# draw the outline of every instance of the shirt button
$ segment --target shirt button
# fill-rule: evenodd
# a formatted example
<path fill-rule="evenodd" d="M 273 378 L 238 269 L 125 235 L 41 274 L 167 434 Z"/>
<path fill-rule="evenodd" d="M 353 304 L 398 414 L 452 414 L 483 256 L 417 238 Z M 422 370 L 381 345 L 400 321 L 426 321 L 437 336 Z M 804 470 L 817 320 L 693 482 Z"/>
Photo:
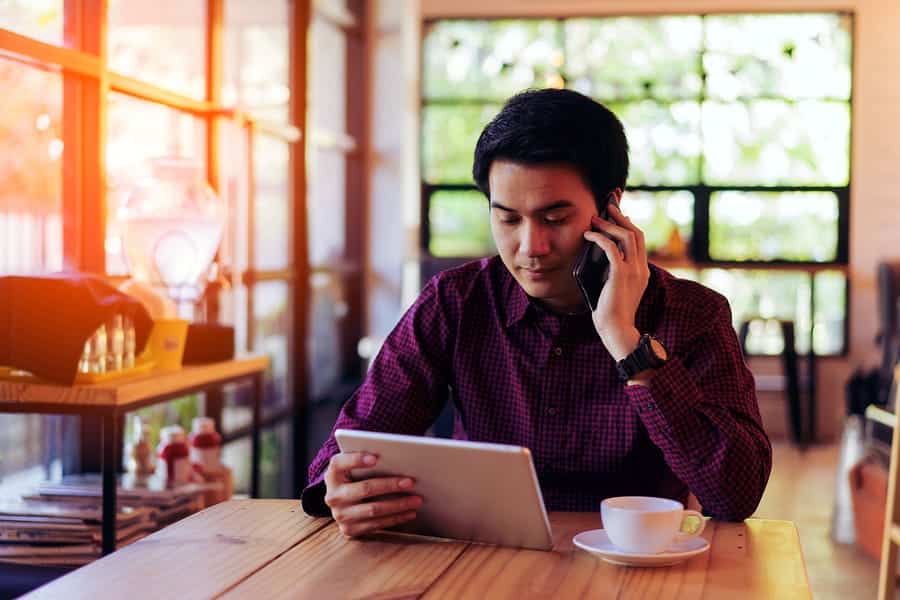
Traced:
<path fill-rule="evenodd" d="M 554 407 L 550 407 L 546 410 L 546 414 L 549 416 L 555 416 L 557 413 L 557 409 Z"/>
<path fill-rule="evenodd" d="M 563 352 L 562 348 L 560 347 L 556 347 L 553 349 L 553 353 L 557 356 L 561 356 Z"/>

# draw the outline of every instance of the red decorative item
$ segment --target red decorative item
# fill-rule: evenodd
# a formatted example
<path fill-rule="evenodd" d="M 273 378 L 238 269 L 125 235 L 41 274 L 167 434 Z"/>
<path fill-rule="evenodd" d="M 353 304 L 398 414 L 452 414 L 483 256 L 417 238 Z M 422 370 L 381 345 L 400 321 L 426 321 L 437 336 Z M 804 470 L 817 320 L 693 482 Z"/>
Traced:
<path fill-rule="evenodd" d="M 167 486 L 173 486 L 190 482 L 191 477 L 191 468 L 189 458 L 189 450 L 183 429 L 176 424 L 162 429 L 158 455 L 165 465 Z"/>

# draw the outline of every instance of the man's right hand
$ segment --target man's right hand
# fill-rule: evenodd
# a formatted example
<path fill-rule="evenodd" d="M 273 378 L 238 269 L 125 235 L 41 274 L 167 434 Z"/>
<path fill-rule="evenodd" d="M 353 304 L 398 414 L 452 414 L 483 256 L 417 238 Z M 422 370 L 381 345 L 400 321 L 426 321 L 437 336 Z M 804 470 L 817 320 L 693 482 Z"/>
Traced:
<path fill-rule="evenodd" d="M 377 462 L 377 457 L 369 453 L 355 452 L 351 453 L 339 453 L 333 456 L 325 473 L 326 494 L 324 499 L 341 531 L 346 537 L 355 537 L 413 520 L 424 499 L 411 493 L 415 482 L 409 477 L 379 477 L 356 481 L 350 478 L 350 470 L 373 467 Z M 390 498 L 381 498 L 389 494 Z"/>

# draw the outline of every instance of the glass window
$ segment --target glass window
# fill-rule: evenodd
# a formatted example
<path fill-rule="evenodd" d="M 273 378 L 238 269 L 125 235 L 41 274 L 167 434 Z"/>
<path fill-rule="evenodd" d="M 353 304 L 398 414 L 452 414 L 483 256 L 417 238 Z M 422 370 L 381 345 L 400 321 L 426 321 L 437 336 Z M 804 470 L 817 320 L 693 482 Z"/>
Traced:
<path fill-rule="evenodd" d="M 834 261 L 837 256 L 837 235 L 838 199 L 833 192 L 747 192 L 727 191 L 713 193 L 710 202 L 710 255 L 713 259 L 734 261 L 751 260 L 764 261 L 778 259 L 821 262 Z"/>
<path fill-rule="evenodd" d="M 343 367 L 342 363 L 341 326 L 349 311 L 349 306 L 344 293 L 344 287 L 340 276 L 334 272 L 318 272 L 311 275 L 310 284 L 311 297 L 309 322 L 310 332 L 307 343 L 309 366 L 309 393 L 313 403 L 332 399 L 327 396 L 339 383 Z"/>
<path fill-rule="evenodd" d="M 293 451 L 290 421 L 262 430 L 260 441 L 260 497 L 296 497 L 298 490 L 292 489 L 292 470 L 287 466 L 291 464 Z M 250 437 L 239 439 L 224 445 L 222 452 L 223 462 L 232 469 L 234 480 L 234 491 L 238 494 L 246 494 L 250 491 L 252 447 Z"/>
<path fill-rule="evenodd" d="M 627 190 L 624 195 L 621 204 L 622 211 L 644 232 L 648 254 L 676 258 L 684 258 L 687 254 L 687 247 L 692 236 L 693 222 L 694 198 L 692 193 L 688 191 L 660 192 L 634 191 Z"/>
<path fill-rule="evenodd" d="M 135 422 L 130 416 L 135 415 L 140 416 L 142 424 L 149 426 L 151 434 L 150 442 L 154 448 L 158 444 L 160 431 L 164 427 L 171 425 L 179 425 L 190 434 L 193 418 L 203 415 L 204 395 L 200 393 L 182 397 L 168 402 L 147 407 L 129 414 L 125 421 L 125 427 L 124 438 L 127 443 L 136 437 Z"/>
<path fill-rule="evenodd" d="M 703 63 L 706 74 L 707 95 L 725 100 L 747 97 L 782 97 L 790 99 L 849 99 L 851 87 L 852 22 L 849 16 L 838 14 L 786 14 L 782 15 L 716 15 L 705 18 L 705 50 Z"/>
<path fill-rule="evenodd" d="M 35 274 L 61 270 L 63 266 L 62 185 L 63 160 L 70 160 L 74 155 L 63 151 L 62 108 L 63 87 L 61 74 L 44 71 L 21 63 L 0 58 L 0 89 L 4 90 L 4 108 L 0 115 L 0 276 L 10 274 Z M 29 414 L 1 414 L 0 419 L 0 478 L 4 493 L 14 494 L 47 478 L 55 478 L 77 467 L 78 418 Z M 34 25 L 38 25 L 39 7 L 33 4 L 0 2 L 0 21 L 12 14 L 35 17 Z M 52 5 L 45 5 L 46 16 L 52 20 Z M 29 24 L 24 18 L 19 24 Z"/>
<path fill-rule="evenodd" d="M 653 98 L 658 99 L 677 99 L 698 98 L 702 88 L 702 79 L 698 71 L 703 34 L 702 18 L 694 16 L 666 16 L 662 17 L 630 17 L 603 19 L 573 19 L 565 22 L 566 72 L 569 86 L 583 93 L 602 100 Z"/>
<path fill-rule="evenodd" d="M 532 87 L 562 87 L 564 83 L 559 71 L 564 61 L 558 22 L 547 20 L 516 20 L 460 21 L 447 20 L 426 26 L 423 74 L 423 92 L 427 99 L 446 98 L 492 99 L 500 101 L 521 90 Z"/>
<path fill-rule="evenodd" d="M 266 281 L 256 283 L 252 286 L 254 319 L 255 327 L 254 352 L 269 355 L 271 362 L 266 382 L 264 413 L 287 407 L 292 402 L 290 386 L 289 342 L 292 326 L 290 304 L 290 288 L 288 283 L 283 281 Z"/>
<path fill-rule="evenodd" d="M 717 269 L 703 269 L 700 274 L 700 282 L 721 293 L 729 300 L 734 325 L 737 330 L 744 321 L 760 318 L 764 320 L 782 319 L 794 321 L 796 349 L 803 354 L 809 350 L 810 320 L 810 278 L 809 273 L 757 270 Z M 748 352 L 752 354 L 777 354 L 781 352 L 783 344 L 780 328 L 770 325 L 763 330 L 751 329 L 747 344 Z"/>
<path fill-rule="evenodd" d="M 423 173 L 425 181 L 436 183 L 473 183 L 472 174 L 473 153 L 478 138 L 483 128 L 499 111 L 500 105 L 448 106 L 437 105 L 423 108 L 423 154 L 424 158 Z"/>
<path fill-rule="evenodd" d="M 630 167 L 629 172 L 629 185 L 696 185 L 700 180 L 702 142 L 700 132 L 700 105 L 695 102 L 677 102 L 665 104 L 648 100 L 634 103 L 620 104 L 610 104 L 609 108 L 619 117 L 625 127 L 629 146 Z"/>
<path fill-rule="evenodd" d="M 838 240 L 846 229 L 844 198 L 849 198 L 853 15 L 830 13 L 639 16 L 602 18 L 486 20 L 449 19 L 426 24 L 423 42 L 422 176 L 428 222 L 428 254 L 463 259 L 490 252 L 489 230 L 477 217 L 479 210 L 471 175 L 474 147 L 483 127 L 510 95 L 529 87 L 570 87 L 603 102 L 622 120 L 629 142 L 630 170 L 623 210 L 644 230 L 652 259 L 689 259 L 734 262 L 813 262 L 841 264 L 847 258 L 838 254 Z M 816 318 L 831 323 L 814 348 L 843 349 L 847 298 L 838 293 L 841 277 L 826 285 L 832 298 L 845 298 L 841 311 Z M 768 276 L 776 288 L 794 275 L 760 270 L 746 273 L 728 270 L 730 285 L 758 286 L 758 302 L 784 303 L 763 292 Z M 814 328 L 808 293 L 805 307 L 785 312 L 809 333 Z M 803 273 L 804 289 L 811 290 L 810 274 Z M 693 222 L 694 213 L 710 217 Z"/>
<path fill-rule="evenodd" d="M 107 165 L 109 193 L 108 200 L 110 209 L 106 243 L 107 269 L 108 274 L 127 274 L 129 270 L 124 253 L 121 234 L 116 219 L 116 212 L 136 182 L 152 173 L 153 159 L 176 158 L 189 160 L 205 173 L 205 142 L 206 128 L 205 121 L 189 114 L 160 105 L 140 100 L 118 93 L 110 93 L 108 107 L 106 161 Z"/>
<path fill-rule="evenodd" d="M 4 91 L 3 111 L 0 115 L 0 275 L 59 271 L 63 266 L 62 173 L 64 154 L 62 135 L 62 77 L 57 73 L 52 73 L 0 58 L 0 86 Z"/>
<path fill-rule="evenodd" d="M 345 240 L 346 159 L 344 153 L 340 151 L 327 149 L 319 149 L 312 147 L 307 154 L 308 190 L 308 221 L 310 263 L 315 266 L 340 263 L 345 251 Z"/>
<path fill-rule="evenodd" d="M 289 0 L 264 0 L 249 2 L 242 0 L 226 0 L 225 5 L 224 26 L 224 76 L 223 101 L 226 106 L 239 106 L 257 117 L 276 122 L 288 122 L 290 92 L 289 81 Z"/>
<path fill-rule="evenodd" d="M 220 251 L 220 258 L 237 272 L 247 269 L 248 247 L 248 234 L 246 224 L 248 220 L 247 200 L 248 194 L 248 134 L 241 124 L 221 118 L 219 130 L 219 193 L 224 201 L 229 216 Z M 266 175 L 254 172 L 254 176 Z"/>
<path fill-rule="evenodd" d="M 822 271 L 815 274 L 815 292 L 814 299 L 815 305 L 813 329 L 813 346 L 816 353 L 820 355 L 838 354 L 842 351 L 845 337 L 847 293 L 847 279 L 845 274 L 839 271 Z"/>
<path fill-rule="evenodd" d="M 430 237 L 429 251 L 436 256 L 482 256 L 495 254 L 496 250 L 490 228 L 490 215 L 488 201 L 481 192 L 461 191 L 439 191 L 432 195 L 429 210 Z"/>
<path fill-rule="evenodd" d="M 47 43 L 59 45 L 64 45 L 63 12 L 64 4 L 63 0 L 0 0 L 0 27 L 10 30 L 18 34 L 34 38 Z"/>
<path fill-rule="evenodd" d="M 292 217 L 289 201 L 289 146 L 286 142 L 258 133 L 254 138 L 253 154 L 254 158 L 255 209 L 254 220 L 255 268 L 262 270 L 269 269 L 283 269 L 288 267 L 291 249 L 290 236 Z"/>
<path fill-rule="evenodd" d="M 232 469 L 234 489 L 234 493 L 239 494 L 249 494 L 250 489 L 252 444 L 250 437 L 243 437 L 223 445 L 222 450 L 222 459 L 223 463 Z"/>
<path fill-rule="evenodd" d="M 788 103 L 778 99 L 731 103 L 705 102 L 702 109 L 703 130 L 704 180 L 711 185 L 825 185 L 845 186 L 849 180 L 849 156 L 850 108 L 848 103 L 809 101 Z"/>
<path fill-rule="evenodd" d="M 346 133 L 346 113 L 347 91 L 346 72 L 348 45 L 344 32 L 334 24 L 318 16 L 314 16 L 310 26 L 308 45 L 315 51 L 310 52 L 308 93 L 309 97 L 309 125 L 315 132 L 322 131 L 332 135 Z"/>
<path fill-rule="evenodd" d="M 136 2 L 124 0 L 109 0 L 107 37 L 109 68 L 113 71 L 198 99 L 205 98 L 207 2 L 203 0 L 156 0 L 152 2 Z"/>
<path fill-rule="evenodd" d="M 289 466 L 292 462 L 293 450 L 293 443 L 292 424 L 289 420 L 262 431 L 260 442 L 260 496 L 265 498 L 279 497 L 284 498 L 296 498 L 299 491 L 292 488 L 293 483 L 292 479 L 293 473 Z"/>

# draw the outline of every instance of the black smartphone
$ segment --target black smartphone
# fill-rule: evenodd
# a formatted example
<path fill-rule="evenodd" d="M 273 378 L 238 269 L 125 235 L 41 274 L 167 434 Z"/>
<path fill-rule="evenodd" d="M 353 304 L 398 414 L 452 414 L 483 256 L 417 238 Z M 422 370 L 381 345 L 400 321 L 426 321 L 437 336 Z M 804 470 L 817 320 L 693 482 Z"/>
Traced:
<path fill-rule="evenodd" d="M 603 287 L 609 277 L 609 261 L 603 249 L 593 242 L 585 240 L 583 248 L 573 268 L 573 276 L 590 310 L 595 310 Z M 614 194 L 609 194 L 606 198 L 602 209 L 599 213 L 600 218 L 608 220 L 608 206 L 610 202 L 616 203 Z"/>

